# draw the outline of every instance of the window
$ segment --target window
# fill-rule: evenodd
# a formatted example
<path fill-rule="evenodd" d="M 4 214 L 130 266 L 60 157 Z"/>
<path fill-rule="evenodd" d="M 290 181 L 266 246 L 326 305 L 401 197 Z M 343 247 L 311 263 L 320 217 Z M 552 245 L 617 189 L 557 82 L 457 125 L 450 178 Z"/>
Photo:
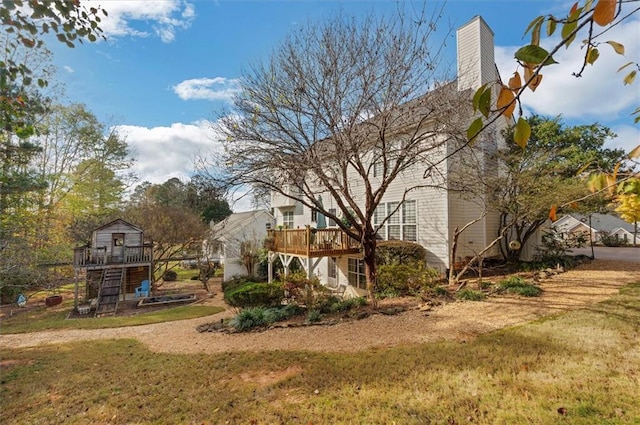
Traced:
<path fill-rule="evenodd" d="M 386 240 L 403 240 L 417 242 L 417 205 L 415 200 L 408 200 L 401 205 L 397 202 L 380 203 L 374 212 L 373 220 L 376 227 L 382 223 L 386 217 L 389 217 L 378 232 L 379 237 Z"/>
<path fill-rule="evenodd" d="M 329 257 L 328 260 L 328 277 L 331 278 L 337 278 L 337 258 L 335 257 Z"/>
<path fill-rule="evenodd" d="M 386 224 L 387 230 L 387 240 L 401 240 L 401 224 L 400 215 L 399 202 L 388 202 L 387 205 L 387 214 L 389 217 Z"/>
<path fill-rule="evenodd" d="M 124 246 L 124 233 L 113 233 L 112 236 L 113 246 Z"/>
<path fill-rule="evenodd" d="M 405 201 L 402 207 L 402 240 L 417 242 L 417 221 L 416 200 L 411 201 Z"/>
<path fill-rule="evenodd" d="M 283 218 L 282 217 L 283 222 L 283 226 L 286 228 L 292 229 L 294 226 L 294 214 L 293 210 L 287 210 L 289 211 L 284 211 L 282 212 Z"/>
<path fill-rule="evenodd" d="M 311 221 L 313 222 L 317 222 L 317 217 L 318 211 L 316 209 L 312 209 L 311 212 Z"/>
<path fill-rule="evenodd" d="M 366 289 L 366 282 L 365 269 L 363 260 L 359 259 L 349 258 L 348 261 L 348 281 L 350 285 L 362 289 Z"/>
<path fill-rule="evenodd" d="M 373 176 L 376 177 L 382 177 L 383 175 L 383 164 L 381 160 L 377 161 L 373 164 Z"/>
<path fill-rule="evenodd" d="M 328 226 L 331 226 L 335 227 L 336 225 L 336 221 L 329 217 L 328 222 Z M 335 216 L 336 214 L 336 210 L 335 208 L 331 208 L 330 210 L 329 208 L 329 213 Z"/>

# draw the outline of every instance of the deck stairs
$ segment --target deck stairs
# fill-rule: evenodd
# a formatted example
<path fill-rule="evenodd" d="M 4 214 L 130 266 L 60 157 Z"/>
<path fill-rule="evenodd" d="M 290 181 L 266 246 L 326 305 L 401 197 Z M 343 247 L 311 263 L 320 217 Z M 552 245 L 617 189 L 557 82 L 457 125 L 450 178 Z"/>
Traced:
<path fill-rule="evenodd" d="M 95 317 L 100 317 L 110 315 L 115 315 L 117 309 L 123 275 L 123 268 L 112 268 L 110 269 L 106 269 L 103 273 L 96 310 Z"/>

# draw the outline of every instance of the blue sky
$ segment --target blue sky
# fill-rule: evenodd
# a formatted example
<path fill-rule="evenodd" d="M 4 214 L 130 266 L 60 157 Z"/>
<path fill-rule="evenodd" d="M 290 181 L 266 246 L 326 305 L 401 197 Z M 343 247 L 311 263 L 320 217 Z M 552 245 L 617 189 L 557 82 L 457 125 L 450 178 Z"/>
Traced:
<path fill-rule="evenodd" d="M 107 41 L 83 44 L 72 50 L 53 42 L 49 43 L 59 70 L 59 79 L 66 84 L 67 101 L 84 103 L 107 125 L 117 127 L 130 145 L 136 162 L 134 169 L 141 181 L 162 182 L 171 177 L 187 177 L 192 169 L 194 156 L 216 147 L 209 124 L 225 108 L 241 74 L 251 63 L 265 58 L 288 33 L 311 21 L 321 20 L 340 11 L 348 15 L 360 15 L 370 12 L 390 12 L 396 7 L 395 2 L 385 0 L 367 1 L 312 1 L 112 0 L 83 0 L 83 4 L 100 5 L 110 13 L 103 23 Z M 560 51 L 556 58 L 560 63 L 545 73 L 543 83 L 535 94 L 524 99 L 530 110 L 551 116 L 562 113 L 570 124 L 599 122 L 610 126 L 620 137 L 608 145 L 630 149 L 640 142 L 640 129 L 633 125 L 629 113 L 640 104 L 640 80 L 632 86 L 623 87 L 617 68 L 628 61 L 640 58 L 640 17 L 636 16 L 633 20 L 612 30 L 607 38 L 624 43 L 627 57 L 618 56 L 607 45 L 601 48 L 601 58 L 579 80 L 570 75 L 579 70 L 582 52 L 576 48 Z M 496 60 L 503 77 L 507 79 L 516 68 L 513 56 L 514 49 L 528 43 L 522 36 L 529 22 L 538 15 L 551 13 L 560 16 L 571 7 L 571 3 L 560 1 L 519 1 L 451 0 L 446 4 L 441 22 L 442 41 L 446 41 L 450 60 L 449 72 L 455 71 L 455 38 L 453 33 L 445 39 L 446 26 L 458 27 L 480 14 L 495 32 Z"/>

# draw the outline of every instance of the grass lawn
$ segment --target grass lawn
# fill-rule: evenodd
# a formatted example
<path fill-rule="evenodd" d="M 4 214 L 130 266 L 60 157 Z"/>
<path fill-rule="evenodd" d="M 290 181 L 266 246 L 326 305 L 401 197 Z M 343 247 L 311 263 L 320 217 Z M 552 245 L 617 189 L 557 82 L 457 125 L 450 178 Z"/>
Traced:
<path fill-rule="evenodd" d="M 98 329 L 142 325 L 207 316 L 225 310 L 221 307 L 207 306 L 179 306 L 131 316 L 92 318 L 66 319 L 69 312 L 73 307 L 73 300 L 68 300 L 60 307 L 54 309 L 42 307 L 4 319 L 0 324 L 0 334 L 34 332 L 46 330 L 69 329 Z"/>
<path fill-rule="evenodd" d="M 370 350 L 353 354 L 294 352 L 234 353 L 215 355 L 174 355 L 153 353 L 133 340 L 101 341 L 16 350 L 1 350 L 0 417 L 1 424 L 50 423 L 81 424 L 93 423 L 268 424 L 469 424 L 640 424 L 640 283 L 624 286 L 620 294 L 604 303 L 489 334 L 467 343 L 445 342 Z"/>

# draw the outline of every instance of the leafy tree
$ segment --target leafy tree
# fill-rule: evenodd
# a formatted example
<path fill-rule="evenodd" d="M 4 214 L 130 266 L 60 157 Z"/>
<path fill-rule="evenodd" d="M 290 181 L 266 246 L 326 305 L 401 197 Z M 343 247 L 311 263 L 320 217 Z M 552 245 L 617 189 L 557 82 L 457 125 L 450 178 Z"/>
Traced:
<path fill-rule="evenodd" d="M 205 223 L 214 222 L 220 222 L 232 213 L 231 209 L 227 201 L 223 197 L 223 193 L 220 187 L 214 180 L 210 179 L 203 175 L 194 175 L 186 185 L 186 203 L 191 210 L 199 214 Z"/>
<path fill-rule="evenodd" d="M 621 184 L 621 187 L 616 199 L 618 205 L 614 210 L 619 213 L 622 219 L 634 225 L 634 246 L 637 246 L 638 234 L 638 222 L 640 222 L 640 178 L 633 178 Z"/>
<path fill-rule="evenodd" d="M 501 228 L 510 227 L 511 240 L 517 241 L 522 248 L 527 241 L 549 217 L 549 209 L 551 205 L 563 205 L 589 195 L 589 190 L 578 174 L 594 171 L 611 171 L 625 155 L 624 151 L 619 149 L 607 149 L 603 147 L 605 140 L 616 136 L 606 127 L 596 124 L 569 127 L 564 125 L 560 117 L 552 119 L 533 115 L 528 122 L 532 131 L 530 140 L 525 149 L 512 144 L 498 154 L 498 159 L 505 172 L 495 180 L 487 181 L 488 186 L 496 189 L 495 195 L 496 205 L 501 214 Z M 511 249 L 503 245 L 503 254 L 511 260 L 519 260 L 521 248 Z M 593 208 L 599 207 L 594 203 Z"/>
<path fill-rule="evenodd" d="M 93 184 L 100 184 L 99 180 L 91 179 L 91 174 L 99 173 L 100 168 L 115 173 L 128 169 L 132 162 L 126 142 L 114 131 L 106 136 L 104 125 L 82 104 L 54 105 L 43 121 L 39 126 L 41 135 L 35 138 L 42 151 L 35 161 L 41 179 L 47 182 L 47 190 L 41 192 L 40 204 L 42 209 L 50 210 L 56 207 L 69 193 L 74 191 L 75 186 L 91 180 Z M 104 185 L 110 183 L 112 179 L 105 179 Z"/>
<path fill-rule="evenodd" d="M 234 100 L 235 111 L 221 119 L 220 130 L 228 143 L 220 161 L 228 167 L 222 179 L 226 184 L 276 192 L 318 211 L 335 221 L 340 228 L 362 244 L 369 293 L 373 299 L 376 283 L 375 247 L 377 230 L 372 223 L 374 213 L 390 185 L 404 172 L 413 168 L 435 168 L 432 160 L 440 148 L 458 136 L 460 114 L 464 109 L 462 96 L 449 85 L 429 92 L 428 83 L 441 80 L 437 72 L 443 45 L 435 42 L 432 36 L 438 21 L 439 9 L 429 18 L 424 11 L 417 16 L 408 16 L 401 10 L 397 15 L 378 18 L 370 16 L 360 20 L 338 16 L 320 25 L 309 25 L 290 36 L 265 62 L 253 66 L 241 80 L 241 92 Z M 338 208 L 337 214 L 318 201 L 318 192 L 332 198 Z M 419 181 L 405 188 L 404 196 L 426 183 Z M 408 122 L 407 117 L 420 117 L 418 122 Z M 372 184 L 374 173 L 380 184 Z M 352 217 L 347 224 L 340 217 Z"/>
<path fill-rule="evenodd" d="M 154 204 L 169 207 L 184 208 L 201 217 L 203 223 L 208 223 L 212 220 L 216 222 L 221 221 L 232 213 L 228 203 L 223 197 L 223 193 L 216 181 L 197 174 L 186 183 L 177 178 L 172 178 L 161 184 L 153 184 L 149 182 L 144 182 L 137 186 L 130 199 L 133 204 Z"/>
<path fill-rule="evenodd" d="M 37 95 L 33 96 L 23 88 L 32 85 L 35 76 L 40 89 L 48 85 L 48 77 L 41 75 L 34 75 L 31 66 L 20 57 L 16 58 L 11 53 L 23 47 L 29 49 L 40 49 L 45 47 L 41 35 L 51 33 L 56 34 L 56 39 L 70 47 L 74 47 L 76 41 L 82 42 L 84 38 L 92 42 L 103 35 L 99 25 L 101 21 L 100 15 L 106 16 L 107 12 L 97 7 L 86 8 L 77 0 L 42 0 L 34 1 L 13 0 L 3 1 L 0 7 L 0 23 L 7 37 L 4 49 L 5 54 L 0 62 L 0 92 L 2 100 L 2 129 L 20 137 L 31 135 L 34 131 L 31 111 L 38 109 L 40 103 Z"/>
<path fill-rule="evenodd" d="M 479 88 L 474 97 L 474 107 L 484 116 L 475 120 L 468 128 L 468 136 L 470 140 L 502 116 L 511 119 L 516 111 L 516 107 L 523 93 L 527 88 L 534 91 L 542 82 L 544 68 L 558 63 L 552 56 L 563 47 L 569 48 L 575 40 L 582 40 L 581 48 L 584 52 L 584 59 L 578 71 L 572 75 L 579 78 L 589 65 L 594 65 L 600 56 L 599 49 L 608 45 L 616 54 L 625 55 L 625 46 L 614 40 L 600 41 L 606 36 L 609 29 L 621 23 L 640 11 L 640 7 L 628 11 L 623 7 L 624 3 L 635 3 L 639 0 L 585 0 L 575 2 L 565 17 L 557 17 L 552 15 L 536 17 L 525 30 L 525 35 L 531 33 L 530 44 L 519 49 L 514 55 L 519 67 L 508 82 L 496 81 Z M 531 134 L 531 128 L 522 115 L 522 107 L 513 134 L 513 141 L 523 148 L 527 143 Z M 622 84 L 629 85 L 633 83 L 640 68 L 640 61 L 636 59 L 629 62 L 619 68 L 618 72 L 623 72 Z M 560 39 L 550 52 L 539 46 L 543 29 L 548 38 L 560 31 Z M 635 124 L 640 122 L 640 106 L 633 112 Z M 632 151 L 632 157 L 640 157 L 640 145 Z M 492 99 L 494 90 L 498 94 L 494 103 Z"/>

